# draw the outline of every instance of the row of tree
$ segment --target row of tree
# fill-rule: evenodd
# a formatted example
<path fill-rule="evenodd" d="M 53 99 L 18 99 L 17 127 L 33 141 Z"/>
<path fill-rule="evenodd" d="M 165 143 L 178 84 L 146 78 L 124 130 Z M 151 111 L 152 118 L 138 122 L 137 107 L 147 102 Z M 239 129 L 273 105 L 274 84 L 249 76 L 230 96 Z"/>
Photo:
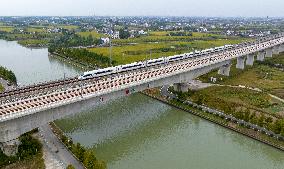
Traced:
<path fill-rule="evenodd" d="M 73 60 L 75 60 L 82 63 L 87 63 L 91 66 L 96 67 L 96 66 L 103 67 L 107 67 L 115 64 L 115 61 L 111 61 L 110 58 L 106 57 L 101 54 L 98 54 L 94 52 L 91 52 L 86 49 L 67 48 L 57 48 L 55 52 L 57 53 Z"/>
<path fill-rule="evenodd" d="M 76 47 L 83 46 L 87 46 L 98 45 L 102 43 L 103 42 L 99 39 L 93 38 L 92 35 L 90 35 L 87 37 L 83 37 L 79 35 L 74 32 L 70 32 L 66 31 L 67 32 L 63 32 L 62 35 L 59 36 L 50 41 L 50 47 L 51 49 L 60 48 Z"/>
<path fill-rule="evenodd" d="M 167 35 L 170 36 L 192 36 L 193 35 L 192 32 L 184 32 L 181 31 L 177 32 L 171 32 Z"/>
<path fill-rule="evenodd" d="M 272 131 L 277 134 L 281 134 L 284 138 L 284 119 L 280 118 L 274 117 L 270 115 L 262 113 L 257 113 L 254 111 L 252 111 L 248 108 L 244 110 L 241 110 L 236 107 L 240 107 L 239 106 L 235 104 L 233 104 L 229 102 L 225 102 L 216 98 L 216 103 L 218 104 L 212 104 L 210 100 L 207 98 L 211 96 L 205 96 L 201 94 L 197 95 L 194 96 L 198 97 L 193 99 L 195 103 L 201 105 L 205 104 L 216 108 L 223 111 L 224 113 L 228 114 L 232 114 L 235 118 L 246 121 L 259 126 L 262 127 L 266 128 L 271 131 Z M 171 88 L 170 90 L 177 95 L 180 100 L 185 100 L 190 96 L 188 95 L 195 95 L 192 93 L 195 93 L 193 91 L 185 92 L 184 93 L 175 91 Z M 267 107 L 266 103 L 258 103 L 256 104 L 260 106 L 258 107 Z"/>
<path fill-rule="evenodd" d="M 62 141 L 69 149 L 79 160 L 81 162 L 82 162 L 87 169 L 106 169 L 106 165 L 105 162 L 98 160 L 95 155 L 93 151 L 85 148 L 79 143 L 75 144 L 73 144 L 73 141 L 68 139 L 66 136 L 62 135 L 61 138 Z M 71 169 L 74 167 L 70 166 L 68 167 Z"/>
<path fill-rule="evenodd" d="M 7 68 L 0 66 L 0 77 L 2 77 L 4 79 L 9 81 L 10 83 L 17 84 L 17 80 L 15 75 L 12 71 L 7 69 Z"/>
<path fill-rule="evenodd" d="M 236 112 L 233 113 L 234 117 L 259 126 L 262 127 L 266 128 L 271 131 L 272 131 L 277 134 L 281 134 L 284 138 L 284 119 L 278 119 L 274 120 L 272 117 L 262 114 L 259 116 L 256 115 L 256 113 L 252 113 L 248 110 L 244 111 L 240 111 Z"/>

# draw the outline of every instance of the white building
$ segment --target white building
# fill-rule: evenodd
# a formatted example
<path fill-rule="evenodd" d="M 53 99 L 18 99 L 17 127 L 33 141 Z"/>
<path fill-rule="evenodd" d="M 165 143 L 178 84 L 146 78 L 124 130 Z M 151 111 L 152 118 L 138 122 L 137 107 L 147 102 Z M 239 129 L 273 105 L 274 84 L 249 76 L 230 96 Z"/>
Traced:
<path fill-rule="evenodd" d="M 119 31 L 115 31 L 112 35 L 112 39 L 120 39 L 119 34 L 120 36 Z"/>
<path fill-rule="evenodd" d="M 110 39 L 108 37 L 106 38 L 101 38 L 101 39 L 103 42 L 103 44 L 109 44 L 110 43 Z"/>
<path fill-rule="evenodd" d="M 146 35 L 148 33 L 143 30 L 141 30 L 137 32 L 139 33 L 137 34 L 142 35 Z"/>

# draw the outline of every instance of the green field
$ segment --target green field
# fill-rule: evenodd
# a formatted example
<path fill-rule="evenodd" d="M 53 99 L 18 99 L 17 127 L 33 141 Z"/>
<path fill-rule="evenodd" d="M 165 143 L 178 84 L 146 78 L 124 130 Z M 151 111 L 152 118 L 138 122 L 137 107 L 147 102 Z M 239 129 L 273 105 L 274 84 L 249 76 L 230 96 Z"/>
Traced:
<path fill-rule="evenodd" d="M 25 29 L 25 31 L 31 33 L 35 32 L 40 33 L 46 32 L 46 30 L 44 28 L 40 27 L 29 27 Z"/>
<path fill-rule="evenodd" d="M 141 43 L 129 45 L 115 46 L 112 47 L 112 59 L 116 61 L 118 64 L 122 64 L 129 63 L 137 61 L 149 59 L 151 54 L 151 58 L 158 58 L 164 56 L 168 56 L 190 52 L 195 50 L 199 50 L 208 48 L 212 47 L 221 46 L 227 44 L 234 44 L 242 42 L 247 39 L 222 39 L 218 40 L 208 40 L 210 41 L 202 40 L 191 41 L 189 42 L 184 41 L 158 42 Z M 109 47 L 101 47 L 99 48 L 93 48 L 88 50 L 101 54 L 109 58 L 110 52 Z"/>
<path fill-rule="evenodd" d="M 49 41 L 45 39 L 28 39 L 26 40 L 19 40 L 18 43 L 24 46 L 37 46 L 41 45 L 44 46 L 48 45 L 48 43 Z"/>
<path fill-rule="evenodd" d="M 15 28 L 11 26 L 0 26 L 0 33 L 1 31 L 4 32 L 8 32 L 8 33 L 12 32 Z"/>
<path fill-rule="evenodd" d="M 74 30 L 79 28 L 79 26 L 73 25 L 56 25 L 53 27 L 61 28 L 69 30 Z"/>
<path fill-rule="evenodd" d="M 107 37 L 107 35 L 101 34 L 96 31 L 92 31 L 90 32 L 82 32 L 76 33 L 79 35 L 83 37 L 87 37 L 91 35 L 93 38 L 102 38 L 103 36 L 103 38 Z"/>

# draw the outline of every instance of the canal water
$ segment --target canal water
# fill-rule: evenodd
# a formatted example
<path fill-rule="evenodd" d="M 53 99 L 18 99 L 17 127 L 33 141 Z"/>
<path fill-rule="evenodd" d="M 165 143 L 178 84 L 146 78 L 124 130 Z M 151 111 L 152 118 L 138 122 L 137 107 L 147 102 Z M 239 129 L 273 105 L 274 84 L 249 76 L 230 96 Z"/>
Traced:
<path fill-rule="evenodd" d="M 47 81 L 59 79 L 64 79 L 64 73 L 66 77 L 73 77 L 79 74 L 80 69 L 76 68 L 70 64 L 62 62 L 57 59 L 53 57 L 48 56 L 48 52 L 47 49 L 32 49 L 21 46 L 15 41 L 11 42 L 3 41 L 5 40 L 0 40 L 0 65 L 6 67 L 10 69 L 14 72 L 16 76 L 18 81 L 18 85 L 25 85 Z"/>
<path fill-rule="evenodd" d="M 77 115 L 60 120 L 56 122 L 64 132 L 74 140 L 95 151 L 99 159 L 106 161 L 109 169 L 220 169 L 284 169 L 284 153 L 276 149 L 214 124 L 208 122 L 200 118 L 157 101 L 140 94 L 136 94 L 128 97 L 115 100 L 100 106 L 96 107 L 90 112 L 84 112 Z M 63 77 L 64 72 L 69 76 L 73 76 L 81 72 L 75 68 L 48 56 L 46 49 L 26 49 L 13 42 L 0 41 L 0 65 L 3 65 L 15 72 L 19 82 L 22 84 L 29 84 Z"/>

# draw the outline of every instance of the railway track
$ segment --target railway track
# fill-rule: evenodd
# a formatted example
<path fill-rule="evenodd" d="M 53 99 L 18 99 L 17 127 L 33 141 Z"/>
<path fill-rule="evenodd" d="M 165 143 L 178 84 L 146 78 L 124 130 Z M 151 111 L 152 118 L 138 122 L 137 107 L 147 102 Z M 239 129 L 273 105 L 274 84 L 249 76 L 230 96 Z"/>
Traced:
<path fill-rule="evenodd" d="M 104 92 L 118 88 L 122 88 L 123 86 L 141 82 L 141 81 L 166 75 L 176 73 L 190 69 L 196 69 L 202 66 L 225 61 L 230 60 L 237 57 L 249 54 L 253 52 L 264 50 L 270 47 L 272 42 L 274 45 L 279 44 L 280 40 L 276 41 L 271 42 L 267 42 L 261 45 L 254 45 L 240 49 L 238 49 L 231 51 L 227 51 L 222 54 L 216 54 L 209 56 L 199 58 L 195 58 L 192 62 L 188 62 L 184 60 L 171 65 L 167 65 L 159 69 L 156 69 L 133 71 L 123 74 L 117 74 L 112 77 L 103 77 L 99 79 L 95 78 L 80 81 L 80 80 L 72 78 L 68 80 L 69 84 L 73 85 L 73 87 L 66 90 L 61 90 L 57 92 L 41 95 L 27 99 L 16 100 L 10 103 L 0 105 L 0 116 L 4 116 L 13 113 L 19 112 L 23 112 L 27 111 L 31 109 L 36 109 L 45 106 L 71 101 L 74 99 L 78 99 L 78 97 L 84 97 L 89 95 L 93 95 L 99 93 Z M 45 88 L 49 86 L 61 86 L 65 84 L 60 81 L 57 81 L 33 86 L 29 86 L 30 89 L 25 90 L 31 90 L 31 92 L 40 88 Z M 284 43 L 284 39 L 282 38 L 280 43 Z"/>
<path fill-rule="evenodd" d="M 96 78 L 92 78 L 88 79 L 80 80 L 76 77 L 63 80 L 52 81 L 50 82 L 27 86 L 0 93 L 0 103 L 10 102 L 12 100 L 24 98 L 29 97 L 40 94 L 40 93 L 44 94 L 57 90 L 62 90 L 63 87 L 79 86 L 83 84 L 88 84 L 88 83 L 100 80 L 100 79 L 111 78 L 110 76 L 105 76 L 107 77 Z M 249 45 L 247 44 L 245 45 L 251 46 L 255 44 L 260 43 L 259 41 L 255 41 L 254 43 L 252 42 L 251 41 Z M 271 40 L 273 38 L 269 37 L 268 38 L 264 40 L 262 40 L 267 42 Z M 144 68 L 135 71 L 141 71 L 149 69 L 150 68 Z M 151 68 L 155 68 L 160 67 L 162 66 L 155 66 Z M 230 52 L 230 50 L 228 50 L 224 52 Z M 126 73 L 122 73 L 122 75 L 128 73 L 127 71 Z"/>

